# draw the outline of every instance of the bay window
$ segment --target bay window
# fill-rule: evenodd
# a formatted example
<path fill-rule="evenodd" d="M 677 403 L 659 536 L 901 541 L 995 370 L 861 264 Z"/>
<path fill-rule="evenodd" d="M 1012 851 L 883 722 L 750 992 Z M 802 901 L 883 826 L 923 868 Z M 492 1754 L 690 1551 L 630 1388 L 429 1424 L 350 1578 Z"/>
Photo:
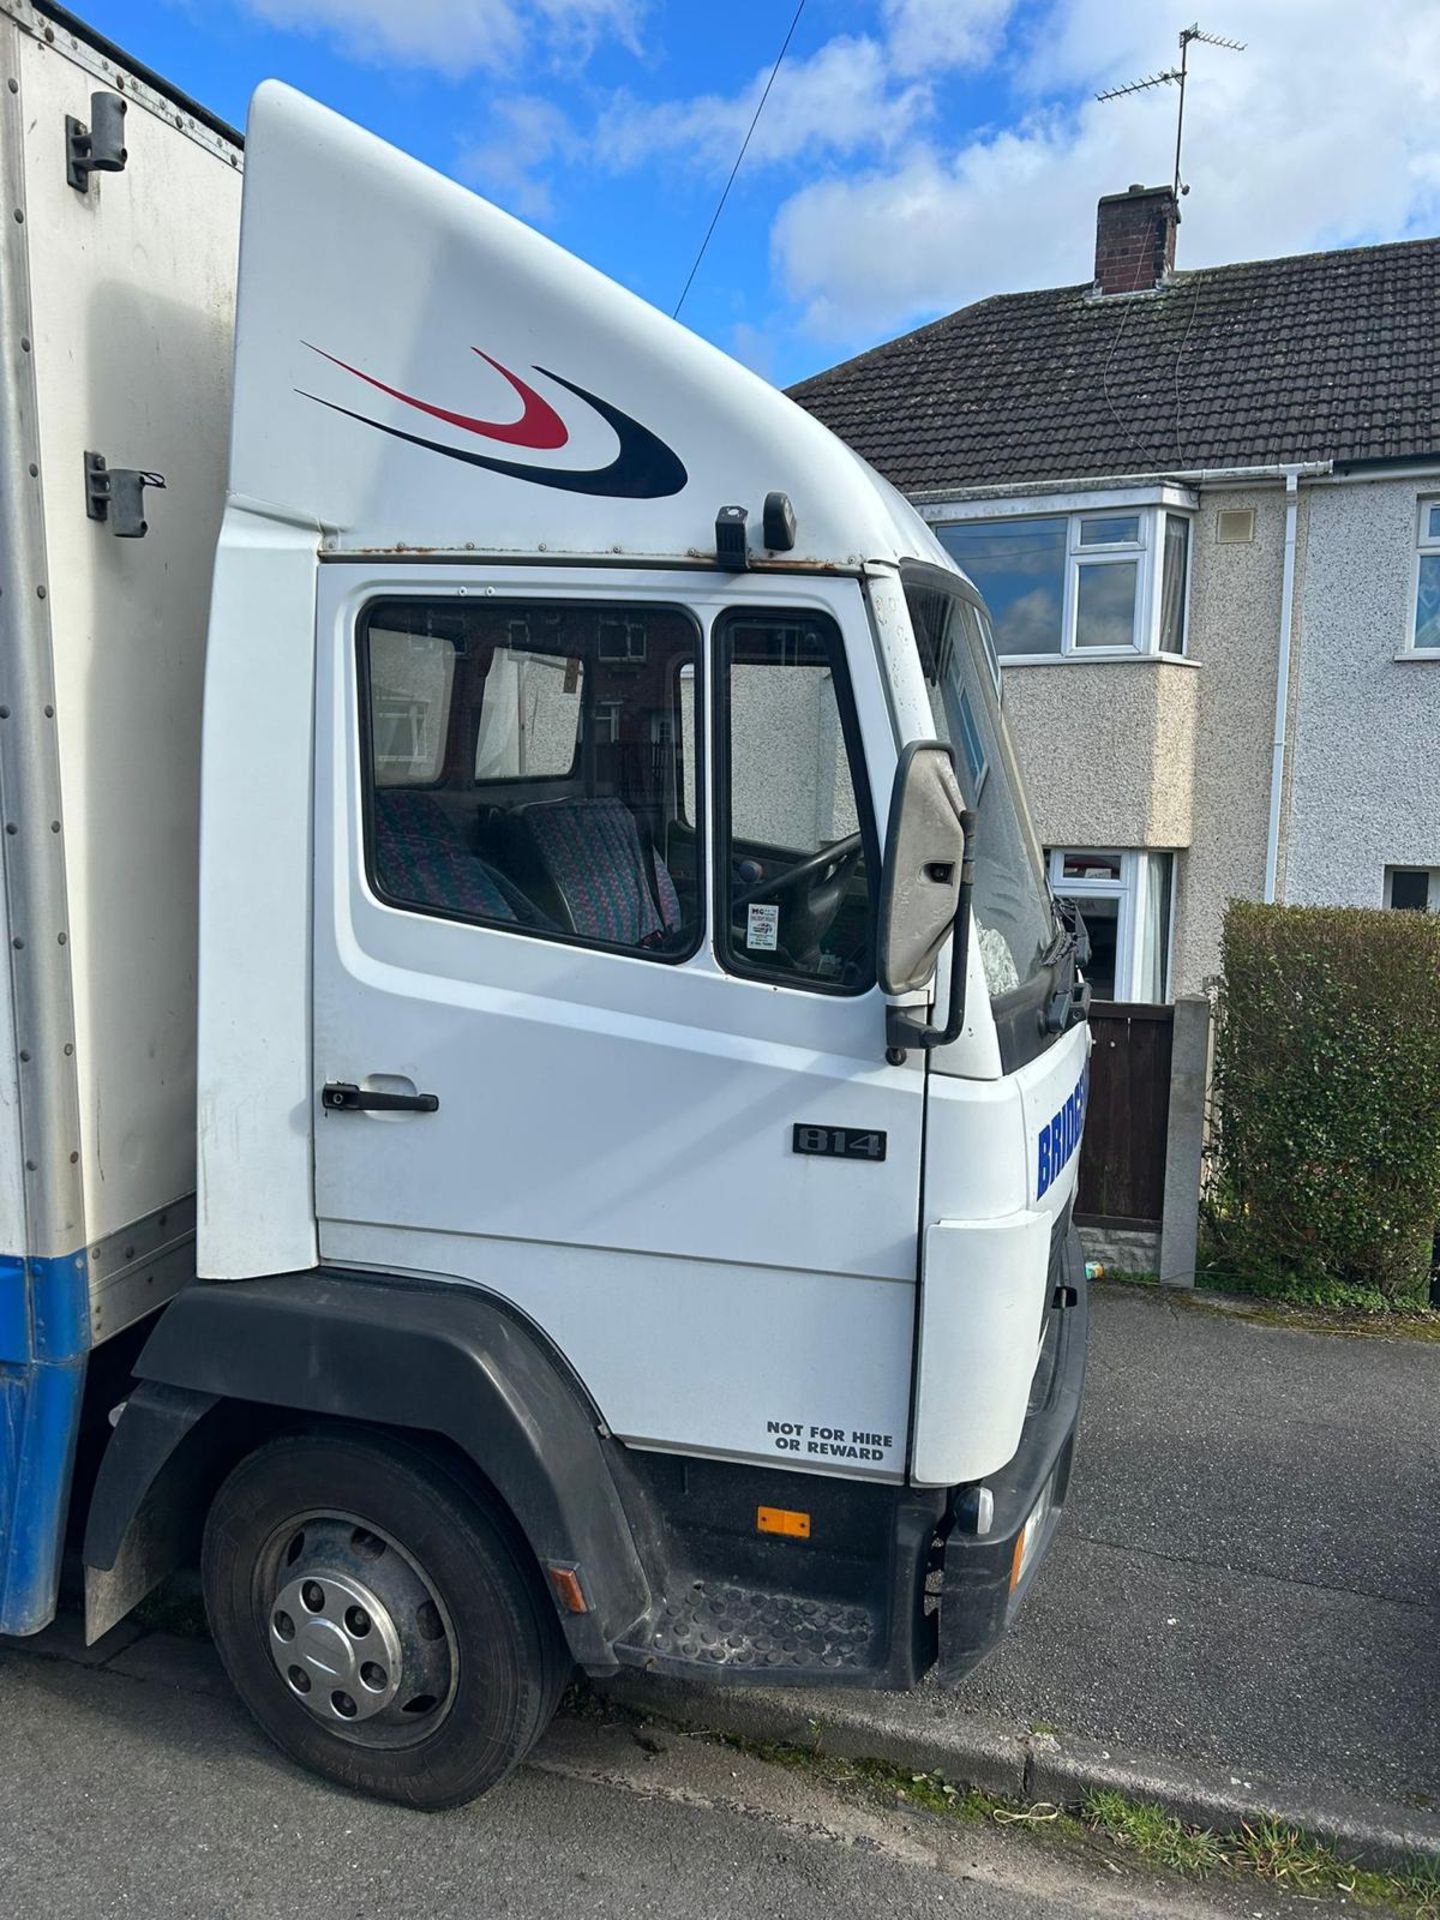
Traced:
<path fill-rule="evenodd" d="M 1004 660 L 1184 653 L 1190 542 L 1190 517 L 1159 506 L 1131 509 L 969 520 L 935 526 L 938 537 L 983 594 L 994 621 L 997 650 Z"/>

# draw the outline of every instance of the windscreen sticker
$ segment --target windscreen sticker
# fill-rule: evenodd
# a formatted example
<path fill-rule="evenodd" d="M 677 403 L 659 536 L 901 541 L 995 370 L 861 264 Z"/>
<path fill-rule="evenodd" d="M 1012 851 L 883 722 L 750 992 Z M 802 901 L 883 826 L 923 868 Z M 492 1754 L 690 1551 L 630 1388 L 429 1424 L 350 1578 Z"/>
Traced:
<path fill-rule="evenodd" d="M 752 902 L 748 908 L 746 945 L 749 950 L 775 951 L 778 946 L 778 925 L 779 905 Z"/>
<path fill-rule="evenodd" d="M 881 1463 L 895 1450 L 894 1436 L 888 1433 L 804 1422 L 771 1419 L 766 1422 L 767 1444 L 780 1454 L 804 1459 Z"/>

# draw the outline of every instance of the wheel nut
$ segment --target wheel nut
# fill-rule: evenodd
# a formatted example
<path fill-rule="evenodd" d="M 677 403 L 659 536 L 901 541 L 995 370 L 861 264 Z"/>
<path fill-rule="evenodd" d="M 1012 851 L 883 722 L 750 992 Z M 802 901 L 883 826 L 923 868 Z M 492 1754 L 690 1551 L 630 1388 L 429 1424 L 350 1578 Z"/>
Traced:
<path fill-rule="evenodd" d="M 288 1670 L 288 1677 L 292 1686 L 299 1694 L 307 1694 L 311 1689 L 312 1683 L 308 1674 L 300 1666 L 292 1665 Z"/>
<path fill-rule="evenodd" d="M 345 1624 L 353 1638 L 362 1638 L 370 1632 L 370 1619 L 364 1609 L 356 1605 L 352 1605 L 347 1610 L 345 1616 Z"/>

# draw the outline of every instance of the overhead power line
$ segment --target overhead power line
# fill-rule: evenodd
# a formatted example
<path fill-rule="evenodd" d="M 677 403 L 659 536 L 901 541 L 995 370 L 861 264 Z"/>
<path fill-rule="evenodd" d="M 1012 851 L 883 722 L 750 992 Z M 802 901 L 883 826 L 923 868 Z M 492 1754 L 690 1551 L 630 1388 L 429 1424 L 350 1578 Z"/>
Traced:
<path fill-rule="evenodd" d="M 722 213 L 759 120 L 802 15 L 807 0 L 800 0 L 770 73 L 723 190 L 720 196 L 672 315 L 677 318 L 685 302 Z"/>

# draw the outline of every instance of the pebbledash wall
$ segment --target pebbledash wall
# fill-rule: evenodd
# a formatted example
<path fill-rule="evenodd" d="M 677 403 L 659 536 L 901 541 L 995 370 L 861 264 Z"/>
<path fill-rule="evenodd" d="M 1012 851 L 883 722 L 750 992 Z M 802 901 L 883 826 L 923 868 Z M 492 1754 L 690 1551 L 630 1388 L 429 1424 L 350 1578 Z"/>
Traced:
<path fill-rule="evenodd" d="M 1192 574 L 1188 655 L 1197 662 L 1200 687 L 1194 770 L 1194 830 L 1191 845 L 1178 859 L 1171 994 L 1197 993 L 1217 970 L 1224 911 L 1231 897 L 1262 898 L 1270 804 L 1286 517 L 1282 484 L 1205 491 L 1198 519 Z M 1295 606 L 1299 605 L 1304 571 L 1310 498 L 1302 485 L 1297 509 Z M 1253 540 L 1222 544 L 1218 538 L 1222 512 L 1254 512 Z M 1292 702 L 1298 669 L 1294 646 L 1292 623 Z"/>
<path fill-rule="evenodd" d="M 1282 897 L 1293 903 L 1381 906 L 1385 866 L 1440 867 L 1440 649 L 1417 653 L 1411 648 L 1420 501 L 1440 499 L 1439 469 L 1423 477 L 1321 483 L 1310 490 L 1306 573 L 1299 605 L 1299 638 Z"/>

